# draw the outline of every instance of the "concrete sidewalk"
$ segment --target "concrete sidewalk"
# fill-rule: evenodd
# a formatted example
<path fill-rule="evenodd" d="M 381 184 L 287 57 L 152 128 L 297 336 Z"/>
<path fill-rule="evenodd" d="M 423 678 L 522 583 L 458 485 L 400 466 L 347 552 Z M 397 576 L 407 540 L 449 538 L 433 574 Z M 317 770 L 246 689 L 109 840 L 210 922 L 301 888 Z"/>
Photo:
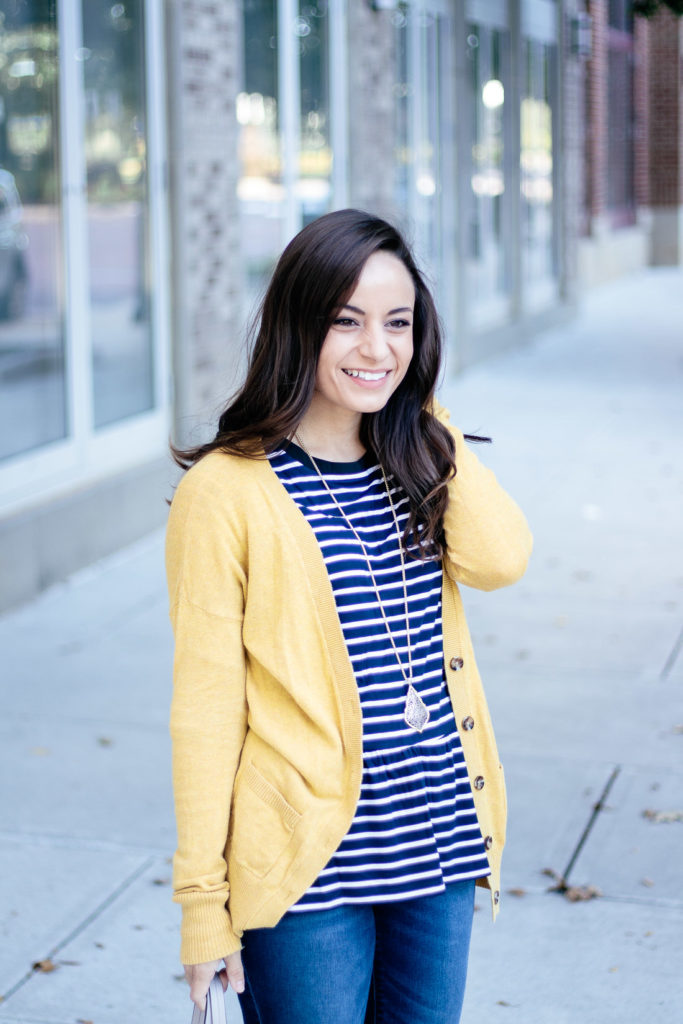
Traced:
<path fill-rule="evenodd" d="M 517 587 L 490 595 L 466 591 L 465 600 L 507 774 L 511 811 L 500 917 L 492 928 L 485 898 L 479 896 L 463 1024 L 484 1020 L 509 1024 L 634 1024 L 650 1018 L 680 1021 L 683 996 L 683 524 L 683 273 L 664 270 L 646 272 L 591 294 L 576 322 L 535 339 L 529 347 L 476 368 L 441 391 L 455 421 L 468 431 L 490 433 L 496 444 L 479 452 L 527 511 L 537 540 L 529 575 Z M 171 657 L 160 535 L 154 535 L 0 619 L 2 702 L 0 758 L 0 993 L 0 1024 L 116 1024 L 189 1022 L 191 1008 L 177 959 L 178 909 L 170 902 L 170 857 L 174 848 L 167 728 Z M 569 884 L 599 888 L 601 897 L 575 903 L 547 889 L 553 882 L 543 869 L 567 875 Z M 32 970 L 40 960 L 55 970 Z M 231 1001 L 231 1024 L 240 1018 Z"/>

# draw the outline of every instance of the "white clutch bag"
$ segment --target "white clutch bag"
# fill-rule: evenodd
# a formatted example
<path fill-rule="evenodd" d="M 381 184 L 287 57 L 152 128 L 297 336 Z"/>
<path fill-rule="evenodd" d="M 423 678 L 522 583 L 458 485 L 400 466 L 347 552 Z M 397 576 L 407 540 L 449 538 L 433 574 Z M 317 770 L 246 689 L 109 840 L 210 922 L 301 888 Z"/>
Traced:
<path fill-rule="evenodd" d="M 191 1024 L 227 1024 L 224 992 L 219 976 L 215 975 L 211 982 L 207 995 L 206 1004 L 206 1009 L 202 1012 L 196 1006 L 194 1009 Z"/>

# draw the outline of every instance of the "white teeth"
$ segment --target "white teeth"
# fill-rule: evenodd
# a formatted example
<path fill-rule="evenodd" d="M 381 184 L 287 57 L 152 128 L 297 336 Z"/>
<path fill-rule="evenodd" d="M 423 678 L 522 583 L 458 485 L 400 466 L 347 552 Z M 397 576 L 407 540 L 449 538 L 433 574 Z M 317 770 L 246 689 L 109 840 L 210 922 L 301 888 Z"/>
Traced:
<path fill-rule="evenodd" d="M 380 380 L 386 376 L 388 371 L 383 371 L 376 373 L 372 373 L 368 371 L 352 370 L 345 369 L 344 372 L 348 375 L 355 378 L 357 377 L 364 380 L 373 381 Z"/>

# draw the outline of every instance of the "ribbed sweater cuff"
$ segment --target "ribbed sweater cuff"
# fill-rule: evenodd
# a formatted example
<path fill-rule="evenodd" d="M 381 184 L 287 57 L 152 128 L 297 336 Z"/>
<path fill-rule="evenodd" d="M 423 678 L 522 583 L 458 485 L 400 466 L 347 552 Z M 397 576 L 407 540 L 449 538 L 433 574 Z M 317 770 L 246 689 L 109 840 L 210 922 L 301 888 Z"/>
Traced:
<path fill-rule="evenodd" d="M 239 937 L 232 928 L 230 916 L 222 900 L 217 901 L 215 896 L 208 896 L 203 894 L 189 893 L 173 897 L 182 906 L 181 940 L 180 961 L 185 965 L 204 963 L 223 958 L 241 949 L 242 944 Z"/>

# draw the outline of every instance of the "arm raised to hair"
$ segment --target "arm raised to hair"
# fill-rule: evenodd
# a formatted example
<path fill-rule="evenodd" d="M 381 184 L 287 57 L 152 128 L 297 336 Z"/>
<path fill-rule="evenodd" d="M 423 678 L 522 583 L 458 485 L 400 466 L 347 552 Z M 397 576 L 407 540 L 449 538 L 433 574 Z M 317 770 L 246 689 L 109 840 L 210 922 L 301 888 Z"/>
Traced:
<path fill-rule="evenodd" d="M 450 431 L 455 441 L 456 476 L 448 483 L 449 502 L 444 519 L 446 549 L 444 567 L 449 576 L 458 583 L 482 590 L 492 590 L 516 582 L 525 572 L 532 547 L 532 536 L 525 518 L 519 507 L 500 485 L 492 471 L 484 466 L 467 446 L 461 431 L 451 424 L 448 411 L 435 402 L 434 414 Z"/>
<path fill-rule="evenodd" d="M 172 742 L 173 781 L 178 839 L 173 871 L 174 900 L 182 906 L 181 960 L 185 965 L 199 964 L 225 957 L 241 949 L 240 937 L 234 932 L 229 912 L 229 892 L 225 854 L 233 785 L 247 728 L 247 712 L 242 624 L 246 585 L 244 532 L 212 487 L 210 460 L 221 456 L 208 457 L 191 469 L 179 484 L 171 508 L 167 532 L 166 559 L 171 615 L 175 638 L 174 683 L 170 726 Z"/>

